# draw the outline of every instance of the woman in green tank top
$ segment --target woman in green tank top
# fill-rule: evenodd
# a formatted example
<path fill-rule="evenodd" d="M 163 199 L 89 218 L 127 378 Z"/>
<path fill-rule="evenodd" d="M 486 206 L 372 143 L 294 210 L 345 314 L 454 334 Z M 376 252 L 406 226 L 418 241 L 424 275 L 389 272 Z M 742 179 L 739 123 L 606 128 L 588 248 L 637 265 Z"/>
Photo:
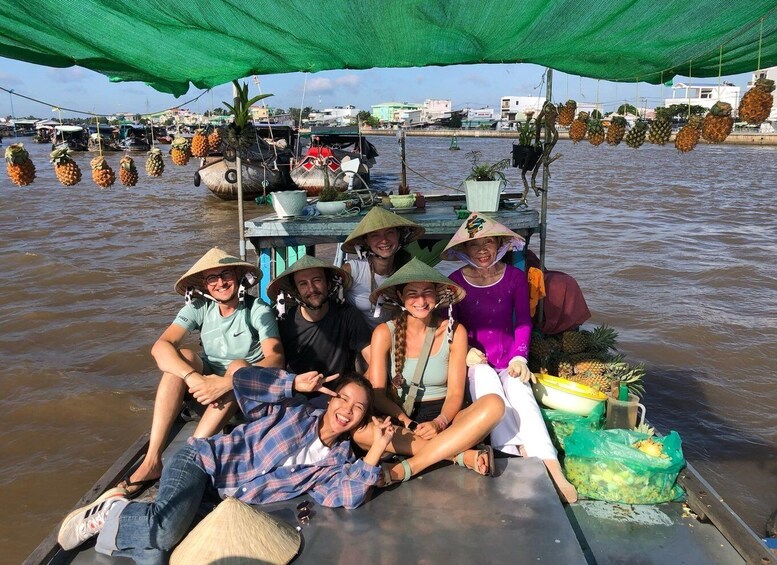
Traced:
<path fill-rule="evenodd" d="M 441 306 L 450 306 L 464 297 L 463 289 L 421 261 L 413 259 L 382 284 L 370 297 L 374 302 L 382 294 L 386 306 L 392 305 L 399 310 L 393 321 L 379 325 L 372 334 L 369 378 L 376 392 L 375 406 L 378 412 L 390 417 L 402 426 L 395 434 L 389 448 L 394 453 L 411 456 L 395 464 L 384 464 L 384 484 L 407 479 L 433 464 L 448 459 L 484 475 L 492 473 L 493 453 L 489 446 L 479 445 L 503 416 L 504 404 L 497 395 L 485 395 L 464 409 L 467 343 L 466 330 L 449 318 L 448 323 L 441 323 L 434 311 Z M 354 436 L 359 444 L 366 448 L 372 433 L 366 428 Z M 422 353 L 427 336 L 431 342 L 425 366 Z M 400 404 L 412 402 L 412 407 L 406 413 Z M 424 371 L 417 376 L 416 369 L 420 361 Z M 420 380 L 414 388 L 411 383 Z"/>

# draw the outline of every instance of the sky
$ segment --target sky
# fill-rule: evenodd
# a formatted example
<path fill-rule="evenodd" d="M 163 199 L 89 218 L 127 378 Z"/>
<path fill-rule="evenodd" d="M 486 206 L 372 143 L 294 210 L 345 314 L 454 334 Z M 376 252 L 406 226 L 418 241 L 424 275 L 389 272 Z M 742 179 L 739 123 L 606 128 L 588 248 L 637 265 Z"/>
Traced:
<path fill-rule="evenodd" d="M 283 108 L 308 106 L 319 109 L 352 104 L 360 109 L 369 110 L 371 105 L 386 102 L 422 103 L 427 98 L 451 99 L 453 109 L 490 107 L 498 111 L 501 96 L 544 96 L 543 67 L 530 64 L 484 64 L 421 68 L 326 71 L 313 74 L 293 73 L 246 78 L 251 94 L 272 93 L 272 97 L 265 100 L 269 106 Z M 221 106 L 223 101 L 231 99 L 231 85 L 223 85 L 206 92 L 192 87 L 186 95 L 178 98 L 158 92 L 141 82 L 110 83 L 106 76 L 80 67 L 53 68 L 0 58 L 0 87 L 45 102 L 37 103 L 0 91 L 0 117 L 15 115 L 19 118 L 31 115 L 41 118 L 59 117 L 51 108 L 58 107 L 109 115 L 116 113 L 152 113 L 178 106 L 202 94 L 199 100 L 183 106 L 198 113 Z M 558 103 L 572 98 L 580 102 L 603 103 L 605 111 L 615 110 L 624 101 L 634 105 L 638 98 L 640 107 L 653 108 L 672 95 L 671 88 L 639 83 L 613 83 L 553 72 L 553 99 Z M 750 73 L 721 78 L 741 87 L 743 95 Z M 718 85 L 718 78 L 692 79 L 693 84 Z M 63 111 L 62 117 L 79 117 L 74 113 Z M 687 78 L 678 76 L 673 82 L 687 82 Z"/>

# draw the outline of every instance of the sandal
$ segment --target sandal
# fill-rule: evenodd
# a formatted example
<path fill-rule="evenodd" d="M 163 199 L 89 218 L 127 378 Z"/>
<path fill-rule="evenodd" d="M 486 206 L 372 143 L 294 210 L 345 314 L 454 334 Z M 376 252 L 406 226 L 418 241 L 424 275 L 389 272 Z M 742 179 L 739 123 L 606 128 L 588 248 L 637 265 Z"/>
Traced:
<path fill-rule="evenodd" d="M 464 456 L 465 452 L 462 452 L 457 455 L 454 460 L 454 464 L 464 467 L 470 470 L 474 471 L 483 476 L 494 476 L 494 452 L 492 446 L 484 444 L 480 444 L 473 448 L 477 450 L 475 462 L 475 467 L 469 467 L 464 461 Z M 487 456 L 488 468 L 485 473 L 480 473 L 477 468 L 477 464 L 483 454 Z"/>
<path fill-rule="evenodd" d="M 139 496 L 141 493 L 154 484 L 159 481 L 160 477 L 136 481 L 132 481 L 130 477 L 133 471 L 129 471 L 119 482 L 116 486 L 123 489 L 126 493 L 126 498 L 131 500 Z"/>
<path fill-rule="evenodd" d="M 380 488 L 385 488 L 398 482 L 403 483 L 409 480 L 412 475 L 412 471 L 410 465 L 405 458 L 399 457 L 398 459 L 402 466 L 403 472 L 403 476 L 401 480 L 392 480 L 389 468 L 394 465 L 390 462 L 381 463 L 381 470 L 379 482 L 376 486 Z"/>

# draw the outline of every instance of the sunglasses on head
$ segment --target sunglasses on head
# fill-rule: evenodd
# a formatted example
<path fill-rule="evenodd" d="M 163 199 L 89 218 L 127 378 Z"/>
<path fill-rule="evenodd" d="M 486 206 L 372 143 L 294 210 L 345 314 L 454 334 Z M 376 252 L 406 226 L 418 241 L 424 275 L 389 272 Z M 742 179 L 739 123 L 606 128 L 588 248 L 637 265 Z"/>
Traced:
<path fill-rule="evenodd" d="M 311 502 L 306 500 L 302 502 L 297 505 L 297 519 L 299 524 L 303 526 L 309 524 L 311 518 L 313 514 L 312 506 Z"/>

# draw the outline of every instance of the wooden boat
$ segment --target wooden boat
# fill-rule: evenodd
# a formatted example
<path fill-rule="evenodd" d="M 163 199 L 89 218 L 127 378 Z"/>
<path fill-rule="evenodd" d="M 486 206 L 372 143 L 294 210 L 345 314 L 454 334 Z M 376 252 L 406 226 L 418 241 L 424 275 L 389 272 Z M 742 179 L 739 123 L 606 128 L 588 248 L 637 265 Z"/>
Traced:
<path fill-rule="evenodd" d="M 249 199 L 275 191 L 297 189 L 290 175 L 291 163 L 293 156 L 292 150 L 296 137 L 296 132 L 292 127 L 267 124 L 255 125 L 256 135 L 256 143 L 249 147 L 241 161 L 243 197 Z M 195 176 L 194 184 L 198 187 L 201 182 L 215 195 L 224 200 L 238 200 L 237 190 L 236 159 L 217 154 L 205 158 Z"/>
<path fill-rule="evenodd" d="M 378 154 L 374 146 L 361 135 L 357 127 L 331 128 L 322 128 L 312 127 L 310 133 L 310 144 L 305 152 L 291 170 L 291 177 L 299 188 L 306 190 L 309 196 L 317 196 L 327 183 L 341 192 L 349 187 L 349 180 L 341 169 L 341 164 L 345 161 L 356 158 L 360 160 L 358 173 L 354 180 L 353 188 L 362 188 L 369 179 L 369 170 Z"/>
<path fill-rule="evenodd" d="M 100 124 L 99 127 L 95 125 L 90 125 L 88 128 L 89 133 L 88 146 L 88 151 L 119 151 L 120 149 L 118 143 L 114 137 L 114 129 L 112 126 L 105 124 Z"/>
<path fill-rule="evenodd" d="M 131 152 L 147 152 L 151 147 L 148 138 L 147 130 L 145 126 L 138 124 L 121 124 L 119 127 L 118 139 L 119 137 L 118 146 L 120 150 Z"/>
<path fill-rule="evenodd" d="M 85 130 L 82 126 L 62 125 L 58 125 L 54 127 L 54 135 L 52 139 L 52 150 L 66 148 L 72 151 L 86 151 L 88 148 L 88 138 Z"/>

